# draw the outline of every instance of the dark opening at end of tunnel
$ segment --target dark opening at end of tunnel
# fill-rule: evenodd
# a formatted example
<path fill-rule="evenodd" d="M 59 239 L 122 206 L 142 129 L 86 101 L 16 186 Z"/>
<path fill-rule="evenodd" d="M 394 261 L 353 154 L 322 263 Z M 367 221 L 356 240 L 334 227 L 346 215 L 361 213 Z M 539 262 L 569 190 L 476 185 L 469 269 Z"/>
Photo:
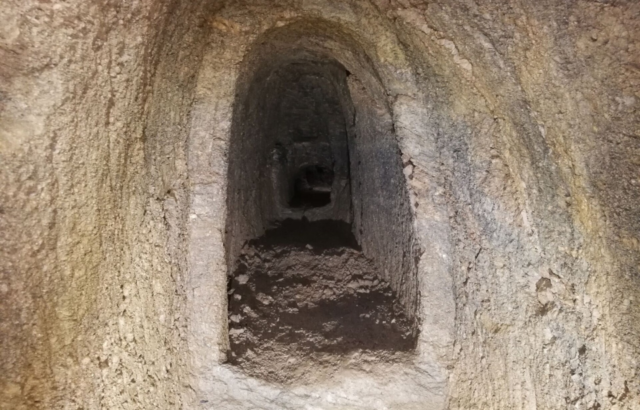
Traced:
<path fill-rule="evenodd" d="M 334 179 L 334 174 L 333 170 L 327 167 L 319 165 L 312 165 L 301 168 L 295 176 L 293 184 L 294 188 L 293 196 L 288 204 L 293 208 L 315 208 L 322 207 L 331 203 L 331 191 Z"/>

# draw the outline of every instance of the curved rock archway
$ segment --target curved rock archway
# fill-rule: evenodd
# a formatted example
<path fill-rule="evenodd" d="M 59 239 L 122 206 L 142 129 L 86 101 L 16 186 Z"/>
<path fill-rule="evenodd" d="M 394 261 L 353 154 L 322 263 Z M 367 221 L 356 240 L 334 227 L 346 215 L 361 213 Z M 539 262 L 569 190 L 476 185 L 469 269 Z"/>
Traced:
<path fill-rule="evenodd" d="M 329 208 L 329 217 L 353 222 L 355 235 L 365 254 L 377 261 L 383 276 L 390 284 L 410 315 L 415 318 L 421 333 L 429 335 L 427 343 L 419 342 L 416 364 L 398 368 L 397 385 L 405 383 L 422 368 L 427 367 L 433 376 L 427 388 L 423 390 L 421 401 L 441 402 L 444 396 L 446 375 L 444 369 L 452 331 L 453 298 L 447 260 L 442 258 L 420 263 L 420 253 L 424 257 L 432 253 L 423 249 L 416 235 L 408 181 L 413 178 L 414 164 L 398 148 L 399 139 L 395 132 L 391 97 L 365 48 L 354 37 L 353 30 L 331 21 L 306 18 L 301 16 L 284 25 L 278 24 L 260 36 L 246 40 L 254 45 L 247 54 L 236 57 L 243 62 L 236 81 L 234 96 L 236 114 L 229 127 L 220 132 L 210 121 L 216 116 L 204 101 L 210 98 L 205 92 L 217 88 L 213 83 L 202 85 L 201 103 L 196 105 L 192 122 L 194 129 L 202 129 L 199 120 L 210 126 L 207 134 L 198 135 L 191 143 L 211 138 L 218 131 L 230 141 L 228 188 L 228 214 L 226 224 L 226 267 L 233 264 L 244 241 L 258 236 L 278 217 L 296 217 L 295 213 L 273 201 L 273 176 L 267 165 L 272 150 L 268 125 L 269 101 L 260 99 L 274 96 L 255 87 L 267 86 L 263 79 L 274 81 L 274 71 L 305 60 L 341 68 L 343 77 L 333 80 L 345 121 L 350 163 L 341 166 L 347 166 L 349 194 L 335 215 L 335 208 Z M 216 315 L 223 314 L 227 291 L 221 269 L 214 274 L 218 277 L 215 291 L 202 293 L 202 306 L 210 310 L 198 310 L 198 321 L 211 317 L 201 313 L 216 310 Z M 194 339 L 210 337 L 215 340 L 221 352 L 226 351 L 226 324 L 221 321 L 216 334 L 194 333 Z M 419 284 L 420 271 L 440 276 L 438 282 Z M 406 99 L 402 112 L 408 113 L 419 103 Z M 418 294 L 431 302 L 418 312 Z M 311 219 L 323 218 L 316 209 L 304 216 Z M 211 373 L 212 360 L 207 360 L 202 374 Z M 206 57 L 203 71 L 218 70 L 214 65 L 208 68 Z M 221 247 L 220 237 L 208 246 Z M 217 191 L 219 202 L 223 197 L 222 185 Z M 418 88 L 415 84 L 403 84 L 406 89 Z M 411 68 L 406 65 L 402 69 L 409 73 Z M 215 79 L 205 73 L 201 78 Z M 381 400 L 374 394 L 369 400 Z M 196 244 L 195 249 L 203 249 L 202 244 Z M 212 344 L 200 341 L 201 347 Z M 401 85 L 395 77 L 394 87 Z M 371 380 L 381 379 L 374 374 Z M 218 50 L 210 50 L 212 57 Z M 211 198 L 211 191 L 204 191 Z"/>

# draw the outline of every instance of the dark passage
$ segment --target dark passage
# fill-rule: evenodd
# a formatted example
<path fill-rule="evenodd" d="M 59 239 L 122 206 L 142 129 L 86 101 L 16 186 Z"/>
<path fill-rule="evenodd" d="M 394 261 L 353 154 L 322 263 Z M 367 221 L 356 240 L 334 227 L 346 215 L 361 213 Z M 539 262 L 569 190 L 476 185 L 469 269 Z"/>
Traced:
<path fill-rule="evenodd" d="M 379 104 L 385 96 L 373 97 L 336 61 L 322 59 L 300 52 L 299 57 L 260 65 L 234 112 L 234 138 L 230 147 L 227 230 L 226 245 L 229 269 L 228 292 L 229 342 L 228 361 L 254 377 L 285 383 L 306 380 L 313 375 L 330 374 L 332 368 L 346 365 L 355 354 L 374 361 L 409 359 L 416 346 L 415 306 L 417 298 L 411 216 L 400 158 L 390 117 Z M 358 93 L 359 108 L 354 105 L 353 93 Z"/>
<path fill-rule="evenodd" d="M 282 220 L 287 218 L 334 219 L 348 220 L 351 201 L 348 155 L 348 143 L 347 128 L 343 106 L 346 71 L 339 66 L 328 63 L 297 61 L 279 68 L 270 75 L 266 85 L 271 98 L 264 114 L 264 141 L 273 144 L 268 148 L 272 155 L 266 164 L 267 170 L 263 174 L 270 175 L 271 193 L 265 192 L 274 209 L 270 220 Z"/>
<path fill-rule="evenodd" d="M 290 206 L 294 208 L 315 208 L 324 206 L 330 204 L 331 200 L 331 193 L 334 176 L 333 170 L 322 166 L 315 165 L 304 167 L 299 170 L 294 179 L 294 191 L 293 196 L 290 202 Z"/>

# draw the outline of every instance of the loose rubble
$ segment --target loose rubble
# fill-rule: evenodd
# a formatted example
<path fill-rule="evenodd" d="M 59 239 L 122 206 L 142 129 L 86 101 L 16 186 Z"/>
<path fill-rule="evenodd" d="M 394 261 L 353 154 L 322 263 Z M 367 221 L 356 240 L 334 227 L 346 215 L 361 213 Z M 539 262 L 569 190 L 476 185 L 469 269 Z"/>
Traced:
<path fill-rule="evenodd" d="M 331 370 L 357 356 L 359 363 L 369 358 L 394 360 L 414 349 L 416 342 L 414 327 L 407 319 L 387 283 L 377 276 L 375 265 L 358 250 L 348 246 L 319 249 L 309 244 L 271 244 L 255 242 L 246 245 L 236 265 L 235 274 L 229 281 L 229 330 L 231 349 L 228 356 L 229 362 L 240 367 L 249 374 L 269 380 L 281 382 L 297 381 L 308 377 L 308 368 L 313 367 L 315 376 L 331 374 Z M 329 371 L 319 372 L 317 366 L 322 366 Z"/>

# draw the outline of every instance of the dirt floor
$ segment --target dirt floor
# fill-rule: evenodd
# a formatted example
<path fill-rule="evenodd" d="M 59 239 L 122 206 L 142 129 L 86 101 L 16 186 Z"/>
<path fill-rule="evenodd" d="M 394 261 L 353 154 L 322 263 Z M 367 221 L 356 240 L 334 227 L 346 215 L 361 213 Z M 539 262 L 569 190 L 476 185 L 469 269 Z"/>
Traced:
<path fill-rule="evenodd" d="M 361 253 L 347 223 L 332 221 L 308 222 L 304 221 L 286 221 L 277 228 L 269 231 L 263 237 L 246 244 L 229 281 L 229 320 L 231 349 L 229 362 L 240 367 L 251 375 L 272 381 L 287 383 L 296 382 L 329 376 L 335 367 L 384 360 L 405 360 L 416 344 L 416 329 L 407 319 L 388 285 L 378 277 L 374 264 Z"/>

